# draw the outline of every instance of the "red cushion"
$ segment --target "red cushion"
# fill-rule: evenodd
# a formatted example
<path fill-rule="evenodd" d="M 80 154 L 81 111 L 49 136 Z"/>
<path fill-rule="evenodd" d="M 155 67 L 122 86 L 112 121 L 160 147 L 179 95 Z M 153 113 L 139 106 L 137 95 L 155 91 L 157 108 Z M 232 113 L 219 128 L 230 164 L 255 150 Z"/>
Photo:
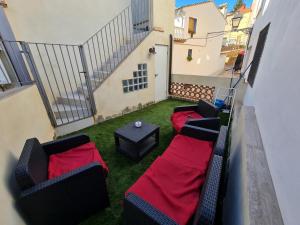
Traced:
<path fill-rule="evenodd" d="M 204 174 L 200 170 L 190 167 L 184 167 L 163 158 L 159 157 L 155 161 L 148 169 L 143 176 L 141 176 L 138 180 L 127 192 L 135 194 L 156 208 L 181 225 L 186 224 L 195 212 L 199 200 L 200 192 L 200 188 L 204 182 Z"/>
<path fill-rule="evenodd" d="M 200 140 L 179 134 L 175 136 L 167 149 L 162 156 L 166 159 L 171 160 L 176 163 L 200 169 L 205 173 L 207 169 L 213 150 L 213 142 L 206 141 Z"/>
<path fill-rule="evenodd" d="M 171 119 L 173 127 L 178 133 L 185 124 L 188 119 L 200 119 L 204 117 L 194 111 L 184 111 L 182 112 L 176 112 L 172 114 Z"/>
<path fill-rule="evenodd" d="M 49 158 L 48 174 L 48 178 L 51 179 L 62 175 L 76 169 L 87 165 L 93 162 L 99 162 L 104 169 L 105 169 L 107 173 L 109 169 L 104 161 L 101 157 L 98 150 L 93 142 L 89 142 L 89 143 L 73 148 L 65 152 L 60 153 L 51 155 Z"/>

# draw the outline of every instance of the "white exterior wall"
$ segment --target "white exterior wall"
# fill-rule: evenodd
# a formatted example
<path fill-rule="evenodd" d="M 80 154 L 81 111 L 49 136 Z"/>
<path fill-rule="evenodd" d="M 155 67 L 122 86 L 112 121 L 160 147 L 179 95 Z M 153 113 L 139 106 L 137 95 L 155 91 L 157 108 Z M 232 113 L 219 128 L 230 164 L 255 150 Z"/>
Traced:
<path fill-rule="evenodd" d="M 245 105 L 254 105 L 258 122 L 267 157 L 279 204 L 285 224 L 290 225 L 298 225 L 300 219 L 299 208 L 300 196 L 299 192 L 300 186 L 300 166 L 299 159 L 300 155 L 299 148 L 300 131 L 299 128 L 300 122 L 299 117 L 300 103 L 299 99 L 300 87 L 300 78 L 299 73 L 300 69 L 299 58 L 300 44 L 299 40 L 300 30 L 299 16 L 300 10 L 300 2 L 297 0 L 275 0 L 266 2 L 268 3 L 261 12 L 261 16 L 257 18 L 250 44 L 252 48 L 249 59 L 245 64 L 249 64 L 254 54 L 259 33 L 267 24 L 271 22 L 269 31 L 264 50 L 257 73 L 253 88 L 248 87 L 244 101 Z"/>
<path fill-rule="evenodd" d="M 137 110 L 140 105 L 144 105 L 155 101 L 155 59 L 156 55 L 149 54 L 149 48 L 153 47 L 157 44 L 162 45 L 169 46 L 169 35 L 173 33 L 174 12 L 175 4 L 175 0 L 164 0 L 164 4 L 161 4 L 161 0 L 153 0 L 153 24 L 154 30 L 146 38 L 118 67 L 102 84 L 94 93 L 97 111 L 96 117 L 96 121 L 100 121 L 103 119 L 108 119 L 112 117 L 120 116 L 122 113 L 130 111 Z M 123 94 L 122 80 L 131 79 L 133 78 L 133 71 L 137 71 L 138 64 L 147 63 L 148 73 L 148 88 Z M 162 65 L 167 67 L 169 65 Z"/>
<path fill-rule="evenodd" d="M 4 11 L 18 40 L 72 43 L 77 44 L 84 41 L 99 28 L 115 16 L 129 4 L 130 0 L 106 1 L 84 1 L 70 0 L 62 1 L 56 0 L 52 1 L 40 0 L 19 1 L 11 0 Z M 175 0 L 165 0 L 163 5 L 160 0 L 153 0 L 153 25 L 155 30 L 122 63 L 111 76 L 94 93 L 98 112 L 96 119 L 100 116 L 108 117 L 122 113 L 123 108 L 136 106 L 140 103 L 145 104 L 154 100 L 155 94 L 155 84 L 154 80 L 155 66 L 155 55 L 149 56 L 149 48 L 157 44 L 169 45 L 169 35 L 173 33 L 173 28 Z M 14 208 L 14 201 L 9 189 L 7 181 L 20 154 L 26 138 L 36 136 L 41 142 L 50 141 L 55 134 L 35 85 L 4 99 L 0 99 L 0 130 L 6 132 L 0 135 L 0 144 L 1 160 L 0 177 L 1 181 L 0 190 L 0 198 L 2 205 L 0 216 L 0 224 L 11 225 L 20 225 L 24 224 L 21 218 Z M 137 69 L 138 63 L 147 63 L 149 84 L 147 89 L 126 94 L 122 93 L 122 80 L 131 77 L 133 71 Z"/>
<path fill-rule="evenodd" d="M 54 130 L 50 123 L 48 116 L 36 86 L 31 86 L 14 89 L 8 91 L 0 94 L 0 164 L 0 200 L 1 204 L 0 217 L 0 225 L 20 225 L 25 224 L 16 210 L 14 195 L 16 191 L 16 184 L 14 176 L 14 169 L 21 153 L 25 142 L 27 138 L 37 137 L 41 143 L 52 140 L 54 136 Z"/>
<path fill-rule="evenodd" d="M 202 75 L 216 75 L 224 70 L 225 57 L 220 54 L 222 45 L 223 35 L 217 34 L 208 34 L 211 32 L 220 32 L 224 31 L 225 23 L 226 22 L 223 15 L 215 5 L 213 2 L 209 2 L 193 6 L 188 6 L 181 9 L 185 12 L 184 31 L 184 37 L 190 37 L 188 31 L 189 17 L 197 18 L 197 23 L 196 34 L 194 34 L 193 39 L 189 39 L 183 43 L 175 41 L 173 51 L 173 64 L 172 73 L 175 74 Z M 193 52 L 192 57 L 192 61 L 187 61 L 188 49 L 192 49 Z M 206 39 L 207 37 L 211 38 Z"/>
<path fill-rule="evenodd" d="M 10 23 L 17 40 L 37 42 L 62 43 L 67 44 L 80 44 L 88 39 L 93 34 L 115 16 L 128 6 L 130 5 L 130 0 L 99 1 L 99 0 L 63 0 L 28 0 L 24 1 L 16 0 L 10 0 L 8 3 L 8 7 L 4 9 L 6 15 Z"/>

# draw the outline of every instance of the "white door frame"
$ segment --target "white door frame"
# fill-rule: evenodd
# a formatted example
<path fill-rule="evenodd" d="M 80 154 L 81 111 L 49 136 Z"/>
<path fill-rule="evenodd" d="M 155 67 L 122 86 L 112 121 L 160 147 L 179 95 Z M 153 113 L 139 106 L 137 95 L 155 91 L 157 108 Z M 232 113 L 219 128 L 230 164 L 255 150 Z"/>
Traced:
<path fill-rule="evenodd" d="M 165 83 L 165 97 L 162 98 L 158 97 L 157 88 L 157 78 L 158 74 L 157 67 L 157 58 L 155 58 L 155 102 L 163 101 L 164 100 L 168 98 L 168 88 L 169 78 L 168 80 L 169 74 L 169 70 L 168 72 L 169 64 L 169 45 L 159 44 L 155 44 L 155 48 L 157 51 L 158 47 L 166 47 L 167 52 L 166 59 L 166 65 Z M 157 57 L 156 55 L 155 57 Z"/>

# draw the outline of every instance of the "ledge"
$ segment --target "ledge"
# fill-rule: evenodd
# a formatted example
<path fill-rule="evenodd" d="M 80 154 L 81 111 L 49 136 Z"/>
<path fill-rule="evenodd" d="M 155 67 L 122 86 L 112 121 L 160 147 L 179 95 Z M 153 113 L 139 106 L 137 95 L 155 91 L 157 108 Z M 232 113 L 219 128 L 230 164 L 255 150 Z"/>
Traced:
<path fill-rule="evenodd" d="M 284 225 L 272 179 L 269 169 L 262 140 L 256 118 L 254 107 L 241 106 L 240 108 L 236 107 L 231 132 L 231 141 L 228 172 L 228 179 L 226 195 L 224 202 L 224 208 L 223 217 L 225 224 L 237 225 L 238 224 L 244 224 Z"/>
<path fill-rule="evenodd" d="M 161 27 L 153 27 L 153 31 L 164 32 L 164 29 Z"/>
<path fill-rule="evenodd" d="M 32 87 L 34 84 L 30 85 L 26 85 L 18 87 L 15 87 L 11 89 L 7 90 L 3 92 L 0 92 L 0 102 L 1 100 L 16 94 L 23 91 L 28 88 Z"/>

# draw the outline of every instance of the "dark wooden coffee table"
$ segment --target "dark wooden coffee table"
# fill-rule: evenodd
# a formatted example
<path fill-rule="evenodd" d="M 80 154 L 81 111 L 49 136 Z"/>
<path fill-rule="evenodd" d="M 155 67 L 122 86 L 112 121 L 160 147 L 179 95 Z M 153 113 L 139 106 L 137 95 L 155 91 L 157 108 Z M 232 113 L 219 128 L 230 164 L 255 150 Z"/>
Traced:
<path fill-rule="evenodd" d="M 154 125 L 142 122 L 142 127 L 138 128 L 134 127 L 134 121 L 121 128 L 117 129 L 114 133 L 116 147 L 117 151 L 122 153 L 135 160 L 140 160 L 155 147 L 159 145 L 159 126 Z"/>

